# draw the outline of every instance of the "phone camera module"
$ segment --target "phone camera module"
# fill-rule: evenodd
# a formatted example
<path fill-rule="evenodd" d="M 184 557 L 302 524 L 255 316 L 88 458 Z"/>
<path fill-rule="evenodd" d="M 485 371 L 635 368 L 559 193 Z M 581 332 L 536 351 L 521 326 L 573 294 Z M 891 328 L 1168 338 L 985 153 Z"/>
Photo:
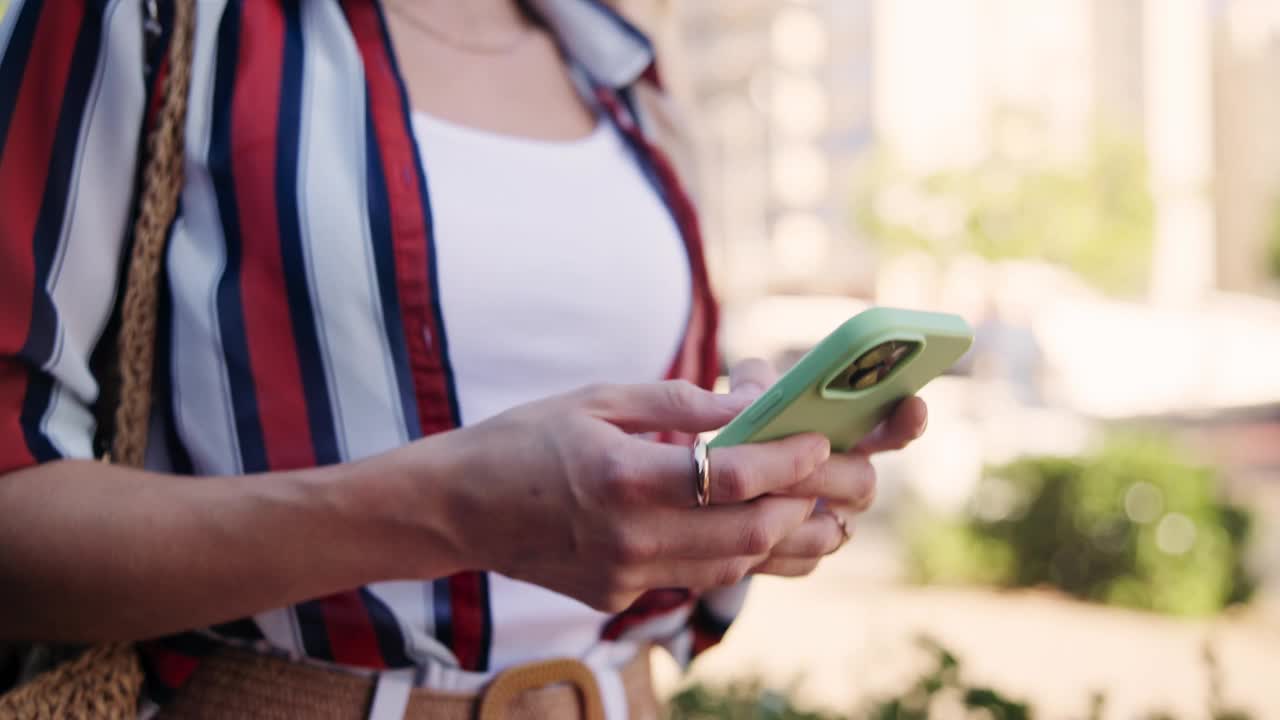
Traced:
<path fill-rule="evenodd" d="M 918 344 L 904 341 L 890 341 L 881 344 L 864 353 L 836 377 L 829 387 L 836 390 L 859 391 L 873 387 L 889 376 Z"/>

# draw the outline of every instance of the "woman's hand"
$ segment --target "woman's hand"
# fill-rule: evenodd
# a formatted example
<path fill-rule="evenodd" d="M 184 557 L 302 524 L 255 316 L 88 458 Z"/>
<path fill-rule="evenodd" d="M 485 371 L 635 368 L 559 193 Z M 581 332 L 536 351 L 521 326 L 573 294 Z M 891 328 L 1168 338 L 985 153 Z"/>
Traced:
<path fill-rule="evenodd" d="M 429 437 L 391 455 L 398 489 L 388 494 L 401 521 L 430 532 L 436 547 L 447 546 L 452 568 L 492 570 L 556 590 L 602 610 L 621 611 L 645 591 L 665 587 L 710 588 L 735 584 L 751 572 L 802 576 L 847 539 L 834 513 L 853 515 L 866 509 L 874 497 L 875 474 L 867 458 L 873 453 L 903 447 L 923 431 L 926 412 L 921 400 L 910 398 L 854 451 L 832 456 L 828 441 L 818 434 L 803 434 L 772 442 L 715 449 L 711 464 L 711 507 L 696 508 L 693 462 L 689 448 L 652 442 L 642 434 L 667 430 L 695 433 L 722 427 L 774 381 L 774 372 L 762 361 L 747 361 L 733 370 L 731 395 L 718 395 L 679 381 L 637 385 L 600 385 L 525 405 L 473 426 Z M 819 498 L 825 507 L 813 512 Z"/>
<path fill-rule="evenodd" d="M 805 480 L 783 491 L 788 496 L 822 498 L 822 507 L 775 546 L 768 557 L 754 568 L 755 573 L 802 577 L 812 572 L 822 557 L 841 547 L 847 539 L 846 527 L 851 534 L 855 517 L 869 508 L 875 496 L 876 474 L 868 459 L 873 454 L 903 448 L 922 434 L 927 424 L 927 406 L 918 397 L 911 397 L 901 403 L 890 418 L 879 426 L 852 451 L 833 455 Z M 763 360 L 747 360 L 734 367 L 731 374 L 731 390 L 735 395 L 744 394 L 753 398 L 766 390 L 777 379 L 777 373 Z"/>
<path fill-rule="evenodd" d="M 716 395 L 682 381 L 626 386 L 598 386 L 519 407 L 477 425 L 424 439 L 392 455 L 398 489 L 390 494 L 403 522 L 417 522 L 446 540 L 458 569 L 489 569 L 556 590 L 603 610 L 620 611 L 646 590 L 664 587 L 702 588 L 734 584 L 777 552 L 796 552 L 783 542 L 804 528 L 819 492 L 785 494 L 816 480 L 834 495 L 849 495 L 847 473 L 818 473 L 830 455 L 827 439 L 813 433 L 773 442 L 715 450 L 712 466 L 710 507 L 696 508 L 693 461 L 689 448 L 656 443 L 639 434 L 667 430 L 698 432 L 721 427 L 752 401 L 749 394 Z"/>

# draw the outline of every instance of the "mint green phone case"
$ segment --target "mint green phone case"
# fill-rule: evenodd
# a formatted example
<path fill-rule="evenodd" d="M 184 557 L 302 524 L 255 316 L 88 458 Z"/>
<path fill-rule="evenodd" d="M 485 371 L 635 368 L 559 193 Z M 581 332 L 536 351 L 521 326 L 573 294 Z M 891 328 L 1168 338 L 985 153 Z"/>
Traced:
<path fill-rule="evenodd" d="M 845 451 L 857 443 L 891 412 L 895 405 L 950 368 L 970 347 L 973 333 L 963 319 L 955 315 L 879 307 L 864 311 L 839 326 L 711 441 L 711 447 L 767 441 L 801 433 L 818 432 L 829 438 L 834 451 Z M 899 343 L 906 344 L 895 364 L 872 386 L 861 389 L 852 389 L 854 363 L 882 346 L 897 348 Z"/>

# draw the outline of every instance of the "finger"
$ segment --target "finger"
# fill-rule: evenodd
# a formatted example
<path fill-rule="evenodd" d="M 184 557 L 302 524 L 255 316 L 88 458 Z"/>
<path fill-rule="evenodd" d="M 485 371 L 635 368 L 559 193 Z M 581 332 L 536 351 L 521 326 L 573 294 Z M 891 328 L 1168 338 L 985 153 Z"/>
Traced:
<path fill-rule="evenodd" d="M 779 493 L 790 496 L 819 497 L 835 502 L 859 512 L 869 507 L 875 496 L 877 479 L 875 469 L 863 453 L 838 453 L 833 455 L 812 474 L 796 485 Z"/>
<path fill-rule="evenodd" d="M 801 434 L 770 442 L 710 449 L 708 459 L 710 470 L 710 503 L 715 504 L 740 503 L 792 487 L 811 475 L 830 457 L 830 444 L 824 436 L 813 434 Z M 634 437 L 633 449 L 619 459 L 612 477 L 606 479 L 621 500 L 688 509 L 696 504 L 696 472 L 690 448 L 674 445 L 663 445 Z"/>
<path fill-rule="evenodd" d="M 728 422 L 749 404 L 750 399 L 738 396 L 720 394 L 705 390 L 687 381 L 675 380 L 656 383 L 625 385 L 602 385 L 583 390 L 579 397 L 588 411 L 630 433 L 670 431 L 697 433 L 719 428 Z"/>
<path fill-rule="evenodd" d="M 719 504 L 743 502 L 793 487 L 812 475 L 831 458 L 830 442 L 822 435 L 810 434 L 796 435 L 767 443 L 749 444 L 709 450 L 711 502 Z"/>
<path fill-rule="evenodd" d="M 814 505 L 812 500 L 797 498 L 767 497 L 750 503 L 683 510 L 663 510 L 659 522 L 649 523 L 650 539 L 631 558 L 641 563 L 658 564 L 675 559 L 698 560 L 769 555 L 778 543 L 791 534 L 808 519 Z"/>
<path fill-rule="evenodd" d="M 913 396 L 905 399 L 899 403 L 890 417 L 879 425 L 853 449 L 856 453 L 871 454 L 901 449 L 924 433 L 928 420 L 927 405 L 920 398 Z"/>
<path fill-rule="evenodd" d="M 862 497 L 851 501 L 831 500 L 827 501 L 829 506 L 833 511 L 838 509 L 843 517 L 848 517 L 867 512 L 874 503 L 876 495 L 874 486 L 871 491 Z"/>
<path fill-rule="evenodd" d="M 816 512 L 795 530 L 775 545 L 770 555 L 770 559 L 817 559 L 829 554 L 840 548 L 846 541 L 844 531 L 833 512 Z"/>
<path fill-rule="evenodd" d="M 753 358 L 738 363 L 730 370 L 730 391 L 734 394 L 742 394 L 754 398 L 762 393 L 776 381 L 777 373 L 769 363 L 759 358 Z"/>
<path fill-rule="evenodd" d="M 822 558 L 807 558 L 803 559 L 785 558 L 770 558 L 754 568 L 751 574 L 761 574 L 785 577 L 802 577 L 811 574 L 816 568 Z"/>
<path fill-rule="evenodd" d="M 722 587 L 728 587 L 738 584 L 763 563 L 767 561 L 767 556 L 746 556 L 704 560 L 671 562 L 650 566 L 644 576 L 644 587 L 675 587 L 688 588 L 699 591 Z"/>

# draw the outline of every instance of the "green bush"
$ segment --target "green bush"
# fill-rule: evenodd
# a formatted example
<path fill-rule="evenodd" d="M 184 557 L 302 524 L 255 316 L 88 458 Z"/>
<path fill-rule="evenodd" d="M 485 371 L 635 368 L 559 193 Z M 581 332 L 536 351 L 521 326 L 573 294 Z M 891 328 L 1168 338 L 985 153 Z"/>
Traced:
<path fill-rule="evenodd" d="M 887 253 L 921 250 L 942 257 L 971 252 L 989 260 L 1039 259 L 1068 267 L 1101 289 L 1121 294 L 1139 293 L 1146 287 L 1154 235 L 1154 205 L 1147 183 L 1147 160 L 1140 144 L 1100 133 L 1084 161 L 1071 168 L 994 155 L 973 168 L 918 176 L 897 169 L 886 151 L 868 165 L 863 189 L 855 203 L 855 223 Z"/>
<path fill-rule="evenodd" d="M 1191 462 L 1170 442 L 1150 437 L 1117 438 L 1096 454 L 1079 458 L 1031 457 L 986 472 L 967 513 L 959 520 L 927 516 L 907 522 L 910 567 L 917 581 L 992 585 L 1004 587 L 1052 586 L 1084 600 L 1179 615 L 1205 615 L 1248 599 L 1255 585 L 1243 562 L 1251 521 L 1246 510 L 1217 498 L 1218 479 L 1212 469 Z"/>
<path fill-rule="evenodd" d="M 934 667 L 927 670 L 905 690 L 894 696 L 874 700 L 860 710 L 856 716 L 873 720 L 928 720 L 939 713 L 939 706 L 949 702 L 952 708 L 959 706 L 965 709 L 967 717 L 985 720 L 1030 720 L 1033 711 L 1025 702 L 1009 699 L 993 688 L 972 685 L 963 679 L 959 660 L 953 653 L 929 638 L 921 638 L 918 643 L 934 657 Z"/>
<path fill-rule="evenodd" d="M 803 710 L 794 705 L 787 693 L 766 689 L 758 681 L 745 681 L 722 687 L 713 687 L 697 684 L 683 690 L 669 700 L 667 710 L 668 720 L 842 720 L 841 716 L 819 712 Z"/>
<path fill-rule="evenodd" d="M 949 708 L 963 707 L 974 720 L 1028 720 L 1033 716 L 1027 704 L 1009 699 L 993 688 L 968 684 L 962 676 L 959 660 L 954 654 L 930 638 L 921 638 L 917 641 L 933 660 L 933 666 L 925 669 L 901 691 L 869 701 L 850 715 L 804 710 L 794 704 L 787 693 L 766 690 L 758 681 L 740 682 L 719 689 L 698 684 L 685 689 L 670 700 L 668 706 L 668 720 L 844 720 L 849 717 L 870 720 L 927 720 L 932 716 L 946 716 Z"/>
<path fill-rule="evenodd" d="M 958 656 L 931 638 L 921 637 L 917 642 L 932 659 L 932 664 L 899 691 L 870 699 L 849 715 L 803 710 L 793 704 L 788 694 L 765 689 L 758 681 L 740 682 L 719 688 L 698 684 L 685 689 L 670 700 L 667 709 L 667 720 L 921 720 L 962 717 L 972 720 L 1034 720 L 1037 716 L 1035 708 L 1025 701 L 1013 699 L 994 688 L 969 682 L 965 677 Z M 1206 644 L 1202 654 L 1208 688 L 1206 713 L 1202 716 L 1214 720 L 1252 720 L 1249 713 L 1228 704 L 1223 695 L 1221 671 L 1212 648 Z M 1089 720 L 1103 718 L 1107 699 L 1105 694 L 1094 692 L 1088 696 Z M 1177 716 L 1159 710 L 1142 715 L 1142 720 L 1178 720 Z"/>

